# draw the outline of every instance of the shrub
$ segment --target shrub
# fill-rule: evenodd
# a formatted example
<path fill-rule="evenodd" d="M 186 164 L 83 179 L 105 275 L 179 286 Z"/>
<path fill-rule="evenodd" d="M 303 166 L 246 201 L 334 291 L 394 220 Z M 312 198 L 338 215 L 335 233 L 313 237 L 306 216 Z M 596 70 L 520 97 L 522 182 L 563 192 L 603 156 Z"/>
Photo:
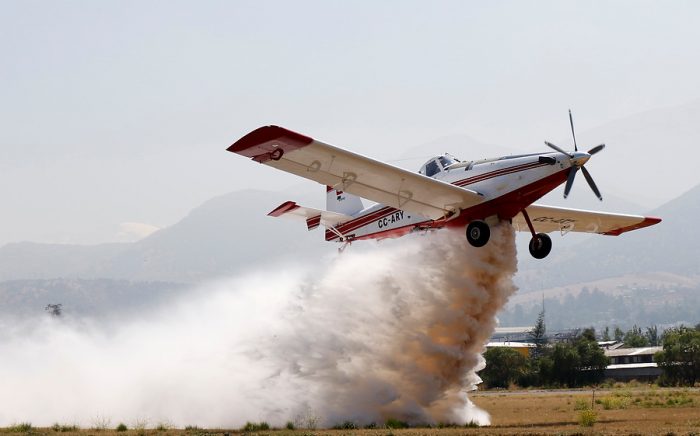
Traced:
<path fill-rule="evenodd" d="M 189 431 L 187 432 L 194 431 L 198 431 L 201 429 L 198 426 L 188 425 L 185 427 L 185 431 Z"/>
<path fill-rule="evenodd" d="M 288 421 L 286 424 L 285 428 L 289 430 L 294 430 L 295 428 L 294 422 L 292 421 Z"/>
<path fill-rule="evenodd" d="M 90 428 L 94 431 L 102 431 L 106 430 L 110 427 L 110 423 L 111 421 L 109 418 L 97 415 L 93 420 L 92 427 Z"/>
<path fill-rule="evenodd" d="M 394 418 L 390 418 L 386 421 L 385 426 L 386 428 L 395 429 L 400 429 L 409 428 L 408 423 L 399 420 Z"/>
<path fill-rule="evenodd" d="M 596 412 L 590 409 L 580 411 L 578 421 L 581 426 L 586 427 L 592 427 L 595 423 L 597 419 L 597 415 Z"/>
<path fill-rule="evenodd" d="M 75 432 L 79 431 L 80 428 L 76 425 L 75 424 L 71 425 L 69 425 L 56 423 L 51 427 L 53 431 L 58 432 Z"/>
<path fill-rule="evenodd" d="M 630 401 L 629 397 L 621 396 L 607 396 L 602 398 L 600 403 L 605 410 L 626 409 Z"/>
<path fill-rule="evenodd" d="M 128 430 L 128 427 L 123 423 L 119 423 L 116 428 L 115 430 L 118 432 L 123 432 Z"/>
<path fill-rule="evenodd" d="M 575 400 L 574 410 L 585 410 L 590 408 L 587 400 L 583 398 L 579 398 Z"/>
<path fill-rule="evenodd" d="M 18 423 L 11 426 L 7 429 L 11 432 L 28 432 L 33 429 L 32 428 L 32 424 L 28 422 L 24 422 L 22 423 Z"/>
<path fill-rule="evenodd" d="M 156 425 L 155 429 L 158 431 L 166 431 L 172 428 L 172 426 L 170 423 L 166 422 L 160 422 Z"/>
<path fill-rule="evenodd" d="M 250 432 L 265 431 L 270 429 L 270 427 L 268 423 L 263 421 L 264 422 L 256 423 L 250 422 L 246 422 L 245 426 L 241 430 L 245 432 Z"/>
<path fill-rule="evenodd" d="M 467 428 L 479 428 L 480 426 L 477 422 L 473 421 L 469 421 L 465 426 Z"/>
<path fill-rule="evenodd" d="M 347 420 L 342 423 L 336 425 L 332 428 L 337 430 L 340 429 L 358 429 L 359 427 L 353 421 Z"/>

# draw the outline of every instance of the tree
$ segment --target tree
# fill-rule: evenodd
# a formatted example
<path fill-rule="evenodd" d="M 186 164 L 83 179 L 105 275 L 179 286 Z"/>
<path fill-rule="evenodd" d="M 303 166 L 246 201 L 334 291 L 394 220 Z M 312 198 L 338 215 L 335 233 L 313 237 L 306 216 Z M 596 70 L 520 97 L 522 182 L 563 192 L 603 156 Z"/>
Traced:
<path fill-rule="evenodd" d="M 602 339 L 604 341 L 609 341 L 611 340 L 610 335 L 609 327 L 607 326 L 606 326 L 603 332 Z"/>
<path fill-rule="evenodd" d="M 528 332 L 529 339 L 535 344 L 535 350 L 533 350 L 533 357 L 538 358 L 543 355 L 547 342 L 546 332 L 545 317 L 545 311 L 544 305 L 538 316 L 537 320 L 533 329 Z"/>
<path fill-rule="evenodd" d="M 517 351 L 507 347 L 494 347 L 489 349 L 483 354 L 486 361 L 486 367 L 478 374 L 489 388 L 498 387 L 506 388 L 512 383 L 518 382 L 528 371 L 528 362 L 525 356 Z"/>
<path fill-rule="evenodd" d="M 658 346 L 660 343 L 660 339 L 658 333 L 658 329 L 656 325 L 649 327 L 646 328 L 646 332 L 645 335 L 649 346 Z"/>
<path fill-rule="evenodd" d="M 624 332 L 621 330 L 619 326 L 615 326 L 614 333 L 613 332 L 614 338 L 614 340 L 618 342 L 622 341 L 624 336 Z"/>
<path fill-rule="evenodd" d="M 700 331 L 689 327 L 681 326 L 680 327 L 667 330 L 664 335 L 663 344 L 663 350 L 655 354 L 654 359 L 663 372 L 659 382 L 668 385 L 684 385 L 693 386 L 700 377 Z"/>
<path fill-rule="evenodd" d="M 644 347 L 648 345 L 647 339 L 642 332 L 641 328 L 636 325 L 634 325 L 631 329 L 626 332 L 623 339 L 624 345 L 627 347 Z"/>
<path fill-rule="evenodd" d="M 605 356 L 604 352 L 598 345 L 595 335 L 595 331 L 592 327 L 584 330 L 579 338 L 573 343 L 580 357 L 579 372 L 579 383 L 584 385 L 596 383 L 602 380 L 604 376 L 604 371 L 609 363 L 609 358 Z"/>
<path fill-rule="evenodd" d="M 593 329 L 586 329 L 570 343 L 557 343 L 547 355 L 543 357 L 539 363 L 540 381 L 544 384 L 574 387 L 598 382 L 602 380 L 604 371 L 609 362 L 602 349 L 598 346 Z"/>

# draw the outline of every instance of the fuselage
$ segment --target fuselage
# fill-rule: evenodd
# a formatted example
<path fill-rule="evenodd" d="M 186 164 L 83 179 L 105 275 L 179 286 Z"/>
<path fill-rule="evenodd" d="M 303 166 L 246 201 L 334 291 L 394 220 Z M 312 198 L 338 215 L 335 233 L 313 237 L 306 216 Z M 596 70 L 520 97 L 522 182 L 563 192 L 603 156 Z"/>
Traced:
<path fill-rule="evenodd" d="M 528 206 L 564 182 L 573 164 L 585 162 L 589 156 L 585 153 L 580 153 L 573 158 L 561 153 L 546 153 L 503 157 L 499 158 L 460 162 L 446 155 L 433 158 L 421 168 L 420 173 L 428 177 L 475 191 L 484 197 L 483 202 L 439 220 L 433 220 L 422 216 L 379 204 L 371 206 L 354 215 L 353 219 L 338 226 L 336 230 L 343 235 L 343 240 L 347 240 L 397 237 L 416 230 L 456 226 L 466 226 L 470 221 L 491 219 L 510 220 Z M 326 240 L 341 240 L 340 236 L 330 230 L 326 230 Z"/>

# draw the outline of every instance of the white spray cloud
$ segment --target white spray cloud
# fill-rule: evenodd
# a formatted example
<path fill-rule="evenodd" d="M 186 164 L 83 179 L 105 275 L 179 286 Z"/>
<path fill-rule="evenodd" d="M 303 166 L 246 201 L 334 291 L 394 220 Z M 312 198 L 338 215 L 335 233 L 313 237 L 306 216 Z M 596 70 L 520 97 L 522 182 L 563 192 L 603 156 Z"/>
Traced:
<path fill-rule="evenodd" d="M 296 417 L 319 418 L 321 426 L 351 420 L 361 425 L 395 418 L 414 423 L 489 421 L 488 414 L 475 407 L 465 394 L 480 381 L 475 372 L 483 367 L 482 350 L 496 323 L 495 315 L 515 289 L 512 280 L 516 267 L 514 232 L 508 224 L 492 229 L 492 239 L 485 248 L 470 248 L 461 232 L 444 231 L 389 242 L 359 254 L 349 250 L 329 262 L 319 261 L 310 271 L 291 271 L 282 265 L 270 265 L 266 272 L 206 286 L 142 320 L 126 319 L 123 323 L 107 327 L 96 321 L 47 318 L 12 325 L 1 322 L 0 353 L 0 426 L 22 421 L 43 425 L 61 422 L 89 425 L 98 417 L 131 423 L 137 420 L 212 427 L 237 427 L 249 420 L 264 420 L 278 426 Z"/>

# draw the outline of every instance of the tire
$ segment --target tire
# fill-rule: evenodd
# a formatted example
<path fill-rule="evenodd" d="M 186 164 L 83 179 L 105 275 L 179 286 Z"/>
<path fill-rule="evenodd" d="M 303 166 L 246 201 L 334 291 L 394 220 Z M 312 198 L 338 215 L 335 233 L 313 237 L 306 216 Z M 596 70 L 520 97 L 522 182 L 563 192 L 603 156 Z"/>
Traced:
<path fill-rule="evenodd" d="M 552 247 L 552 243 L 551 239 L 547 234 L 543 233 L 539 233 L 534 237 L 532 238 L 529 244 L 529 249 L 530 253 L 534 258 L 538 259 L 542 259 L 546 257 L 551 251 Z"/>
<path fill-rule="evenodd" d="M 473 221 L 467 226 L 466 233 L 466 237 L 471 246 L 477 247 L 481 247 L 485 245 L 489 241 L 490 237 L 490 230 L 489 225 L 482 221 Z"/>

